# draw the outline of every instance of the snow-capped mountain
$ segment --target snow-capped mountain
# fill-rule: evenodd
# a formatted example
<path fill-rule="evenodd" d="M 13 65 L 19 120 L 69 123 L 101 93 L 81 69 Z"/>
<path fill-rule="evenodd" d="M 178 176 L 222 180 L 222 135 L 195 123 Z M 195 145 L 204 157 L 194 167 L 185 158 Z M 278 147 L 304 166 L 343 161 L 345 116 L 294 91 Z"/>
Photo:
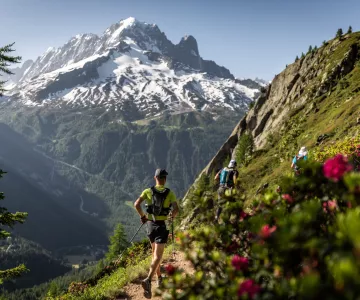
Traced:
<path fill-rule="evenodd" d="M 264 87 L 270 84 L 270 81 L 267 81 L 263 79 L 256 77 L 254 81 L 261 85 L 261 86 L 265 86 Z"/>
<path fill-rule="evenodd" d="M 215 62 L 201 59 L 196 39 L 191 36 L 186 36 L 175 46 L 156 25 L 140 22 L 132 17 L 110 26 L 102 35 L 84 34 L 73 37 L 63 46 L 57 49 L 50 48 L 24 71 L 10 92 L 10 101 L 19 101 L 32 106 L 62 106 L 79 107 L 98 106 L 127 112 L 129 119 L 135 119 L 159 115 L 165 111 L 176 112 L 195 110 L 203 110 L 214 112 L 220 109 L 229 109 L 236 112 L 244 112 L 257 93 L 257 89 L 247 87 L 236 81 L 228 69 L 218 66 Z"/>
<path fill-rule="evenodd" d="M 21 67 L 19 67 L 11 69 L 9 70 L 14 74 L 2 74 L 1 81 L 5 81 L 4 89 L 11 89 L 21 80 L 24 75 L 26 75 L 33 63 L 33 61 L 31 60 L 26 60 Z"/>

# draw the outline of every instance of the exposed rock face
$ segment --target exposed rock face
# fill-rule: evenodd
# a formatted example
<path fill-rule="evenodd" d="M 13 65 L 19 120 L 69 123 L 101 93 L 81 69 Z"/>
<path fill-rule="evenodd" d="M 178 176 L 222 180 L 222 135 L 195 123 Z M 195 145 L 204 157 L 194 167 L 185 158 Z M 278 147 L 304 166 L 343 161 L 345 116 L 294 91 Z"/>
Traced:
<path fill-rule="evenodd" d="M 224 160 L 230 156 L 234 158 L 234 155 L 239 138 L 245 131 L 249 131 L 253 135 L 255 147 L 259 149 L 263 148 L 266 144 L 268 134 L 280 132 L 287 120 L 294 114 L 303 110 L 305 115 L 310 110 L 317 111 L 316 102 L 308 102 L 327 93 L 331 93 L 333 88 L 340 80 L 354 69 L 356 61 L 360 59 L 359 43 L 360 37 L 350 39 L 351 36 L 347 35 L 341 41 L 334 39 L 327 45 L 310 54 L 290 65 L 282 72 L 276 76 L 270 84 L 257 100 L 255 105 L 248 113 L 238 124 L 228 139 L 207 166 L 200 174 L 194 184 L 195 185 L 202 174 L 210 175 L 213 171 L 222 167 Z M 190 188 L 184 199 L 186 201 Z"/>
<path fill-rule="evenodd" d="M 175 56 L 177 60 L 186 64 L 195 69 L 200 70 L 202 69 L 202 60 L 199 54 L 198 45 L 196 39 L 192 36 L 184 36 L 186 37 L 182 38 L 179 44 L 175 46 L 174 51 Z"/>
<path fill-rule="evenodd" d="M 246 117 L 246 123 L 250 126 L 246 126 L 253 134 L 256 147 L 260 148 L 265 146 L 267 136 L 281 129 L 290 112 L 295 110 L 304 108 L 308 100 L 312 99 L 330 91 L 331 87 L 335 85 L 338 80 L 350 72 L 353 68 L 358 55 L 359 50 L 357 44 L 352 44 L 346 53 L 334 67 L 331 67 L 328 58 L 340 45 L 337 40 L 332 41 L 330 49 L 324 48 L 319 49 L 316 53 L 310 54 L 286 68 L 283 72 L 276 76 L 268 89 L 267 95 L 257 102 L 253 110 L 250 111 Z M 320 84 L 315 78 L 324 73 L 322 82 Z"/>

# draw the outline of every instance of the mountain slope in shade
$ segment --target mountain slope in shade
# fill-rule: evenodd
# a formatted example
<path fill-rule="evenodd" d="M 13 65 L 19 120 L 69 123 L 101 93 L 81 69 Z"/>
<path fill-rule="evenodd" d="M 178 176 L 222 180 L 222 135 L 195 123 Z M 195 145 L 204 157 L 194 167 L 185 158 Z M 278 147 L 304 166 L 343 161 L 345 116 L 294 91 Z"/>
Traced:
<path fill-rule="evenodd" d="M 80 210 L 81 198 L 85 201 L 87 210 L 96 211 L 102 218 L 109 213 L 101 200 L 79 188 L 73 186 L 53 169 L 53 162 L 44 159 L 40 154 L 33 150 L 31 145 L 22 137 L 4 124 L 0 124 L 0 139 L 2 143 L 0 150 L 0 168 L 8 173 L 0 181 L 0 188 L 6 197 L 4 204 L 9 211 L 27 211 L 29 215 L 24 225 L 14 226 L 14 232 L 26 238 L 39 243 L 47 249 L 53 250 L 63 247 L 69 247 L 87 244 L 106 245 L 107 241 L 105 225 L 95 217 L 84 213 Z"/>

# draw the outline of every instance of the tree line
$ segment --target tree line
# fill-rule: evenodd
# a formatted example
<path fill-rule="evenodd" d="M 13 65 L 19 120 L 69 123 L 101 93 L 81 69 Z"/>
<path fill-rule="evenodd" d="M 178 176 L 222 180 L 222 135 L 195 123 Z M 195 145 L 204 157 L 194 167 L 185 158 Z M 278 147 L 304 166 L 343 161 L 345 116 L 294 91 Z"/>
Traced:
<path fill-rule="evenodd" d="M 310 45 L 306 54 L 303 51 L 299 59 L 299 56 L 296 56 L 295 61 L 296 62 L 300 59 L 306 58 L 304 57 L 309 54 L 314 53 L 318 50 L 318 46 L 315 45 L 315 46 Z M 343 30 L 342 28 L 339 28 L 336 33 L 335 38 L 341 39 L 344 35 Z M 352 26 L 349 26 L 348 30 L 347 30 L 346 34 L 351 34 L 353 31 Z M 328 42 L 324 40 L 322 44 L 322 46 L 326 46 L 328 43 Z"/>

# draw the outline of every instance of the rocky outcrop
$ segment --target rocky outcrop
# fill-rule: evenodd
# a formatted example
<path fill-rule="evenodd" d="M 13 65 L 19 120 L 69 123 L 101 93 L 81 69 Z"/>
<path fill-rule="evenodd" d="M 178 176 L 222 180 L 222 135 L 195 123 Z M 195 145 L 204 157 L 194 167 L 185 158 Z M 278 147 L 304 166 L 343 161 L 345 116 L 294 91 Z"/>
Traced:
<path fill-rule="evenodd" d="M 340 79 L 353 70 L 356 61 L 359 55 L 359 48 L 356 42 L 350 45 L 344 55 L 332 66 L 333 61 L 331 55 L 335 51 L 339 52 L 339 47 L 345 46 L 337 40 L 333 40 L 327 47 L 323 47 L 311 54 L 287 67 L 285 70 L 276 76 L 267 90 L 267 94 L 260 97 L 255 105 L 254 109 L 250 110 L 244 122 L 246 123 L 245 128 L 253 134 L 255 145 L 258 149 L 264 147 L 266 143 L 266 139 L 269 134 L 280 130 L 284 123 L 289 117 L 290 113 L 294 111 L 298 112 L 307 107 L 308 101 L 328 92 Z M 321 77 L 321 81 L 317 79 Z"/>
<path fill-rule="evenodd" d="M 256 149 L 260 149 L 265 147 L 269 134 L 280 132 L 287 120 L 296 114 L 303 110 L 305 115 L 312 111 L 318 111 L 315 99 L 323 94 L 330 93 L 332 89 L 340 80 L 354 69 L 356 61 L 360 59 L 359 48 L 360 34 L 353 35 L 346 35 L 340 42 L 338 38 L 333 40 L 326 45 L 313 52 L 308 54 L 303 58 L 290 65 L 282 72 L 276 76 L 259 97 L 254 106 L 242 120 L 238 124 L 228 139 L 207 166 L 200 174 L 197 180 L 194 184 L 195 187 L 202 174 L 209 175 L 214 171 L 222 167 L 224 161 L 230 156 L 234 157 L 239 137 L 246 131 L 250 132 L 253 136 Z M 189 192 L 184 196 L 184 202 L 186 203 Z"/>

